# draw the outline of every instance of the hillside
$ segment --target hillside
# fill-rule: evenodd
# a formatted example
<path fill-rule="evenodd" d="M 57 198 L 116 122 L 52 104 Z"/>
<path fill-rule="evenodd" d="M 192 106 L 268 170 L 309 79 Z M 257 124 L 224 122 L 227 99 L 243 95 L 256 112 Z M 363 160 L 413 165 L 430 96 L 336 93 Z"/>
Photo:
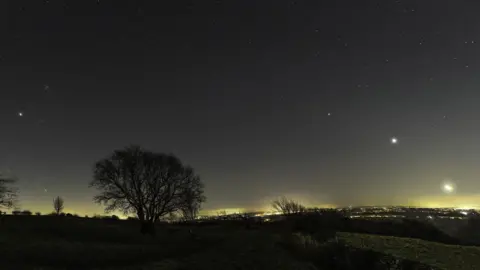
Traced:
<path fill-rule="evenodd" d="M 469 247 L 454 245 L 448 245 L 425 241 L 417 239 L 372 235 L 349 233 L 338 233 L 338 238 L 343 240 L 352 246 L 359 248 L 372 250 L 392 255 L 397 257 L 417 261 L 435 267 L 442 269 L 460 270 L 465 269 L 465 270 L 480 269 L 480 247 Z"/>
<path fill-rule="evenodd" d="M 359 269 L 358 265 L 366 262 L 362 258 L 367 255 L 376 260 L 380 259 L 414 261 L 440 269 L 462 270 L 467 269 L 480 269 L 480 248 L 448 245 L 408 238 L 351 233 L 337 233 L 337 241 L 329 241 L 335 243 L 326 249 L 319 243 L 312 249 L 300 246 L 296 250 L 289 248 L 292 232 L 282 232 L 274 231 L 268 226 L 249 230 L 245 228 L 224 223 L 212 226 L 189 226 L 159 225 L 157 237 L 143 237 L 138 232 L 138 224 L 134 222 L 62 217 L 17 217 L 9 216 L 0 227 L 0 251 L 2 255 L 2 269 L 37 269 L 41 266 L 43 270 L 66 269 L 160 269 L 168 270 L 207 269 L 297 269 L 301 270 L 332 269 L 317 267 L 326 260 L 331 260 L 332 255 L 340 255 L 340 261 L 352 261 L 350 268 L 333 268 L 337 269 Z M 369 253 L 356 252 L 355 249 L 373 251 Z M 430 269 L 419 267 L 410 269 Z"/>

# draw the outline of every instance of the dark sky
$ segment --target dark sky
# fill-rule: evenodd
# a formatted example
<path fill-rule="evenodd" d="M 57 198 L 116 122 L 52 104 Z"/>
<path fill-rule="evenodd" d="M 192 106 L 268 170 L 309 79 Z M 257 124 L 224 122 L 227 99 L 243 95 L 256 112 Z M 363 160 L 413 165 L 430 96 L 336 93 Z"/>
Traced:
<path fill-rule="evenodd" d="M 207 209 L 232 208 L 263 208 L 275 196 L 286 195 L 312 205 L 388 204 L 474 206 L 480 205 L 480 143 L 480 31 L 479 2 L 474 0 L 451 1 L 442 0 L 402 1 L 398 0 L 366 1 L 351 0 L 333 1 L 232 0 L 228 1 L 137 1 L 115 0 L 30 1 L 10 0 L 1 3 L 0 82 L 0 167 L 4 172 L 18 176 L 22 209 L 50 212 L 52 197 L 59 195 L 65 198 L 67 211 L 82 213 L 102 213 L 101 209 L 90 200 L 96 191 L 88 188 L 94 162 L 116 149 L 134 143 L 154 151 L 171 152 L 196 169 L 206 183 Z M 443 194 L 442 187 L 446 180 L 456 187 L 454 194 Z"/>

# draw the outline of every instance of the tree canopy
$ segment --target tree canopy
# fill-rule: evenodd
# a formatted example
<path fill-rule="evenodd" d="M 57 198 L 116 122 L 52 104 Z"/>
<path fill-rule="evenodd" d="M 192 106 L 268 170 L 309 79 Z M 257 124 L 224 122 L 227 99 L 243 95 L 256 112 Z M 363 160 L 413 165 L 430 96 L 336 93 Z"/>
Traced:
<path fill-rule="evenodd" d="M 100 193 L 94 197 L 94 201 L 105 206 L 105 212 L 120 210 L 125 214 L 136 213 L 142 224 L 142 233 L 154 230 L 152 224 L 165 215 L 186 209 L 190 205 L 199 205 L 205 201 L 204 186 L 199 177 L 190 166 L 185 166 L 177 157 L 172 154 L 155 153 L 144 149 L 138 146 L 129 146 L 121 150 L 114 151 L 109 157 L 100 160 L 94 164 L 94 176 L 90 186 L 96 188 Z M 151 228 L 145 230 L 144 225 Z"/>

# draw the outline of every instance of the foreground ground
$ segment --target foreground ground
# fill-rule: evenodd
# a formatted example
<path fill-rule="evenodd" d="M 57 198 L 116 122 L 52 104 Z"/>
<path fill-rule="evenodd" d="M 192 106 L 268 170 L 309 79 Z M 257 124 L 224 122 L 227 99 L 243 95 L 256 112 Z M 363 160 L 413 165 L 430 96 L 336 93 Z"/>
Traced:
<path fill-rule="evenodd" d="M 314 262 L 316 257 L 321 258 L 321 252 L 317 242 L 314 250 L 304 244 L 295 245 L 302 253 L 304 248 L 315 257 L 299 256 L 284 244 L 292 239 L 282 234 L 260 228 L 250 230 L 236 226 L 216 226 L 194 227 L 177 226 L 159 227 L 156 237 L 141 236 L 138 232 L 138 223 L 126 221 L 114 221 L 74 218 L 40 217 L 7 217 L 4 224 L 0 225 L 0 251 L 2 255 L 1 269 L 164 269 L 169 270 L 194 269 L 321 269 Z M 337 237 L 329 241 L 340 241 L 351 247 L 376 251 L 391 255 L 397 258 L 420 262 L 436 269 L 480 269 L 480 248 L 446 245 L 414 239 L 347 233 L 337 233 Z M 194 232 L 192 236 L 190 229 Z"/>

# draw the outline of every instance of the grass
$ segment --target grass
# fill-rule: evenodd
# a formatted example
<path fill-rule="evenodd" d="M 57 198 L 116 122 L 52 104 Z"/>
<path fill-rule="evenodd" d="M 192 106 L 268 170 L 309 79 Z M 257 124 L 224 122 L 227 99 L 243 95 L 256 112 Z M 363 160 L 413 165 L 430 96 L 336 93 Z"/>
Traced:
<path fill-rule="evenodd" d="M 269 229 L 251 230 L 226 226 L 193 227 L 196 237 L 189 235 L 189 227 L 158 227 L 156 237 L 143 236 L 139 234 L 139 227 L 136 222 L 124 221 L 107 221 L 94 219 L 23 216 L 6 218 L 5 223 L 0 226 L 0 254 L 2 254 L 1 269 L 40 269 L 44 270 L 63 269 L 101 269 L 150 270 L 223 269 L 227 270 L 258 269 L 283 269 L 316 270 L 313 264 L 296 256 L 279 244 L 285 237 Z M 397 257 L 416 261 L 443 269 L 461 270 L 466 269 L 480 269 L 480 248 L 474 247 L 452 246 L 414 239 L 347 233 L 339 233 L 337 237 L 353 247 L 383 252 Z M 307 239 L 303 245 L 309 245 L 311 239 Z"/>
<path fill-rule="evenodd" d="M 357 248 L 367 249 L 392 255 L 396 257 L 411 260 L 442 269 L 460 270 L 467 269 L 480 269 L 480 247 L 470 247 L 454 245 L 448 245 L 425 241 L 417 239 L 372 235 L 349 233 L 339 233 L 338 238 L 344 240 L 347 244 Z"/>
<path fill-rule="evenodd" d="M 212 227 L 192 228 L 197 236 L 191 237 L 188 227 L 158 227 L 156 237 L 142 236 L 139 232 L 139 227 L 136 222 L 124 221 L 109 221 L 91 219 L 48 217 L 6 217 L 5 224 L 0 225 L 0 254 L 2 254 L 2 267 L 9 269 L 40 269 L 44 270 L 57 269 L 163 269 L 167 270 L 196 269 L 305 269 L 312 269 L 291 257 L 282 249 L 275 245 L 274 235 L 261 232 L 225 227 Z"/>

